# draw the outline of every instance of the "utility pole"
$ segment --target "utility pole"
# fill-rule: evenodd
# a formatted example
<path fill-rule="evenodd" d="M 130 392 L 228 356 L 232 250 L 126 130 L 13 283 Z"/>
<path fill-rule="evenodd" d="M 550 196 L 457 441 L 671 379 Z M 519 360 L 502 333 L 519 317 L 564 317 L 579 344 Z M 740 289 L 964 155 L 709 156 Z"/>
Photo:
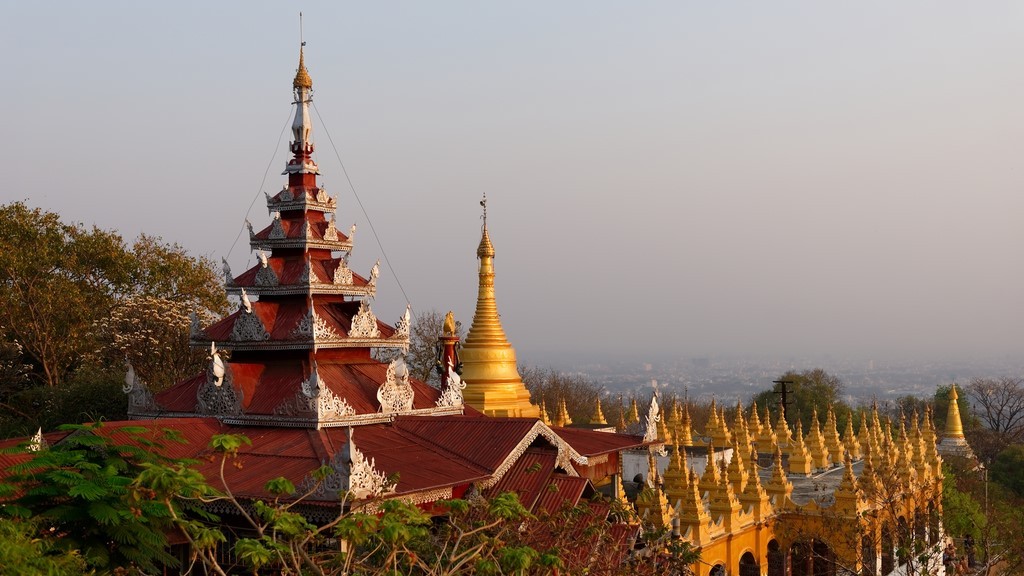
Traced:
<path fill-rule="evenodd" d="M 773 383 L 779 385 L 780 390 L 777 390 L 772 393 L 780 395 L 780 401 L 782 418 L 788 422 L 787 414 L 788 396 L 789 391 L 786 386 L 789 385 L 794 384 L 794 381 L 788 380 L 783 380 L 774 380 Z"/>

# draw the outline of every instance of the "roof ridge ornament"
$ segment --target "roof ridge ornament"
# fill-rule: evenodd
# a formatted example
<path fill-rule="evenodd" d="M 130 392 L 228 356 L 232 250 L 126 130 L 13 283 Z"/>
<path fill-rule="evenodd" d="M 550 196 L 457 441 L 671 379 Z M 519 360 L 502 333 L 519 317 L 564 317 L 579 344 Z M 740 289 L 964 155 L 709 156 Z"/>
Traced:
<path fill-rule="evenodd" d="M 435 405 L 439 407 L 462 407 L 464 402 L 463 399 L 463 391 L 466 387 L 466 383 L 462 381 L 460 376 L 456 372 L 454 367 L 449 360 L 448 367 L 448 383 Z"/>
<path fill-rule="evenodd" d="M 647 417 L 646 430 L 643 439 L 645 443 L 655 442 L 658 438 L 657 423 L 661 420 L 660 411 L 657 398 L 658 395 L 656 389 L 653 394 Z"/>
<path fill-rule="evenodd" d="M 359 311 L 352 319 L 349 337 L 354 338 L 378 338 L 381 336 L 376 317 L 371 310 L 369 305 L 364 298 L 360 303 Z"/>
<path fill-rule="evenodd" d="M 380 404 L 380 411 L 385 414 L 406 412 L 412 410 L 415 393 L 409 380 L 409 370 L 403 358 L 399 357 L 391 362 L 388 367 L 385 381 L 377 391 L 377 398 Z"/>
<path fill-rule="evenodd" d="M 155 412 L 157 408 L 155 401 L 151 392 L 148 387 L 137 375 L 131 362 L 126 359 L 126 368 L 125 383 L 122 387 L 122 392 L 128 396 L 128 413 Z"/>

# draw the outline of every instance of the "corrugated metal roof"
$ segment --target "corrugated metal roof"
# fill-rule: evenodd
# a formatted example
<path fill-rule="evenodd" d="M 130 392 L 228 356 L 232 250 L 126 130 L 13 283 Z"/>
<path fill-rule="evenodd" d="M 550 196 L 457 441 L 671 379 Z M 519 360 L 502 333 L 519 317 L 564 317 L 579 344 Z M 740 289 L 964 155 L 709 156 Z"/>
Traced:
<path fill-rule="evenodd" d="M 551 483 L 551 476 L 555 468 L 557 453 L 553 450 L 528 449 L 495 485 L 488 490 L 488 494 L 495 495 L 507 492 L 513 492 L 518 496 L 521 503 L 532 512 L 543 490 Z"/>
<path fill-rule="evenodd" d="M 503 463 L 515 447 L 519 445 L 537 421 L 528 419 L 454 416 L 452 417 L 400 417 L 395 420 L 394 425 L 440 445 L 467 460 L 478 464 L 493 472 Z"/>
<path fill-rule="evenodd" d="M 616 433 L 600 432 L 591 430 L 571 428 L 552 428 L 556 433 L 579 453 L 584 456 L 593 456 L 612 452 L 616 452 L 629 448 L 641 447 L 645 445 L 642 437 Z"/>
<path fill-rule="evenodd" d="M 555 513 L 565 506 L 574 506 L 579 503 L 580 498 L 590 481 L 585 478 L 575 477 L 559 474 L 551 475 L 546 484 L 540 492 L 538 500 L 532 511 L 536 513 L 546 512 Z"/>

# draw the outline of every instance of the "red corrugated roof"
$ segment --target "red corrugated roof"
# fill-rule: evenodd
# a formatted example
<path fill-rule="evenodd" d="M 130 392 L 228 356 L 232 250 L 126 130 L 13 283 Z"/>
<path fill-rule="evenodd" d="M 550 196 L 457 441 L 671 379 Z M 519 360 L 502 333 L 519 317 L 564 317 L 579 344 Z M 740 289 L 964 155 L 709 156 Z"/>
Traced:
<path fill-rule="evenodd" d="M 641 447 L 645 445 L 642 437 L 616 433 L 600 432 L 591 430 L 572 428 L 552 428 L 556 433 L 579 453 L 584 456 L 592 456 L 619 451 L 630 448 Z"/>
<path fill-rule="evenodd" d="M 545 512 L 550 513 L 555 513 L 565 506 L 576 506 L 590 481 L 585 478 L 568 476 L 561 474 L 553 474 L 540 492 L 538 500 L 532 510 L 535 513 Z"/>
<path fill-rule="evenodd" d="M 528 419 L 454 416 L 450 417 L 428 417 L 399 417 L 393 425 L 428 439 L 467 460 L 477 463 L 491 471 L 496 470 L 507 458 L 515 447 L 519 445 L 537 421 Z"/>
<path fill-rule="evenodd" d="M 506 492 L 513 492 L 518 496 L 521 503 L 529 510 L 533 511 L 536 504 L 543 491 L 551 482 L 551 476 L 555 468 L 557 452 L 552 449 L 548 450 L 534 448 L 526 451 L 495 485 L 489 489 L 488 493 L 494 495 Z"/>

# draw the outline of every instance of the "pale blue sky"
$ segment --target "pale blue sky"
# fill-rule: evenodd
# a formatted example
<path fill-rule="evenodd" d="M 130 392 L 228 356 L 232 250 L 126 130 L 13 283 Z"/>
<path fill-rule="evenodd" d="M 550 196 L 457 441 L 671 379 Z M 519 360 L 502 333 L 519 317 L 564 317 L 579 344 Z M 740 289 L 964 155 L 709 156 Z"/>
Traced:
<path fill-rule="evenodd" d="M 286 142 L 276 142 L 291 113 L 290 83 L 298 57 L 298 10 L 305 12 L 305 36 L 316 104 L 414 308 L 452 310 L 468 325 L 475 301 L 479 196 L 488 193 L 500 308 L 507 332 L 524 359 L 553 351 L 676 353 L 684 357 L 718 353 L 857 356 L 967 356 L 1024 353 L 1022 244 L 1024 95 L 1024 4 L 1009 2 L 438 2 L 173 2 L 6 2 L 0 5 L 0 49 L 5 90 L 0 91 L 1 202 L 23 199 L 74 220 L 120 230 L 129 239 L 143 230 L 217 259 L 228 254 L 254 196 L 260 195 L 250 217 L 259 226 L 268 222 L 261 193 L 281 188 Z M 340 196 L 339 223 L 360 225 L 353 265 L 365 273 L 380 254 L 320 124 L 315 125 L 318 158 L 328 191 Z M 386 269 L 374 311 L 391 322 L 401 314 L 403 297 Z M 236 272 L 255 259 L 242 240 L 229 255 Z"/>

